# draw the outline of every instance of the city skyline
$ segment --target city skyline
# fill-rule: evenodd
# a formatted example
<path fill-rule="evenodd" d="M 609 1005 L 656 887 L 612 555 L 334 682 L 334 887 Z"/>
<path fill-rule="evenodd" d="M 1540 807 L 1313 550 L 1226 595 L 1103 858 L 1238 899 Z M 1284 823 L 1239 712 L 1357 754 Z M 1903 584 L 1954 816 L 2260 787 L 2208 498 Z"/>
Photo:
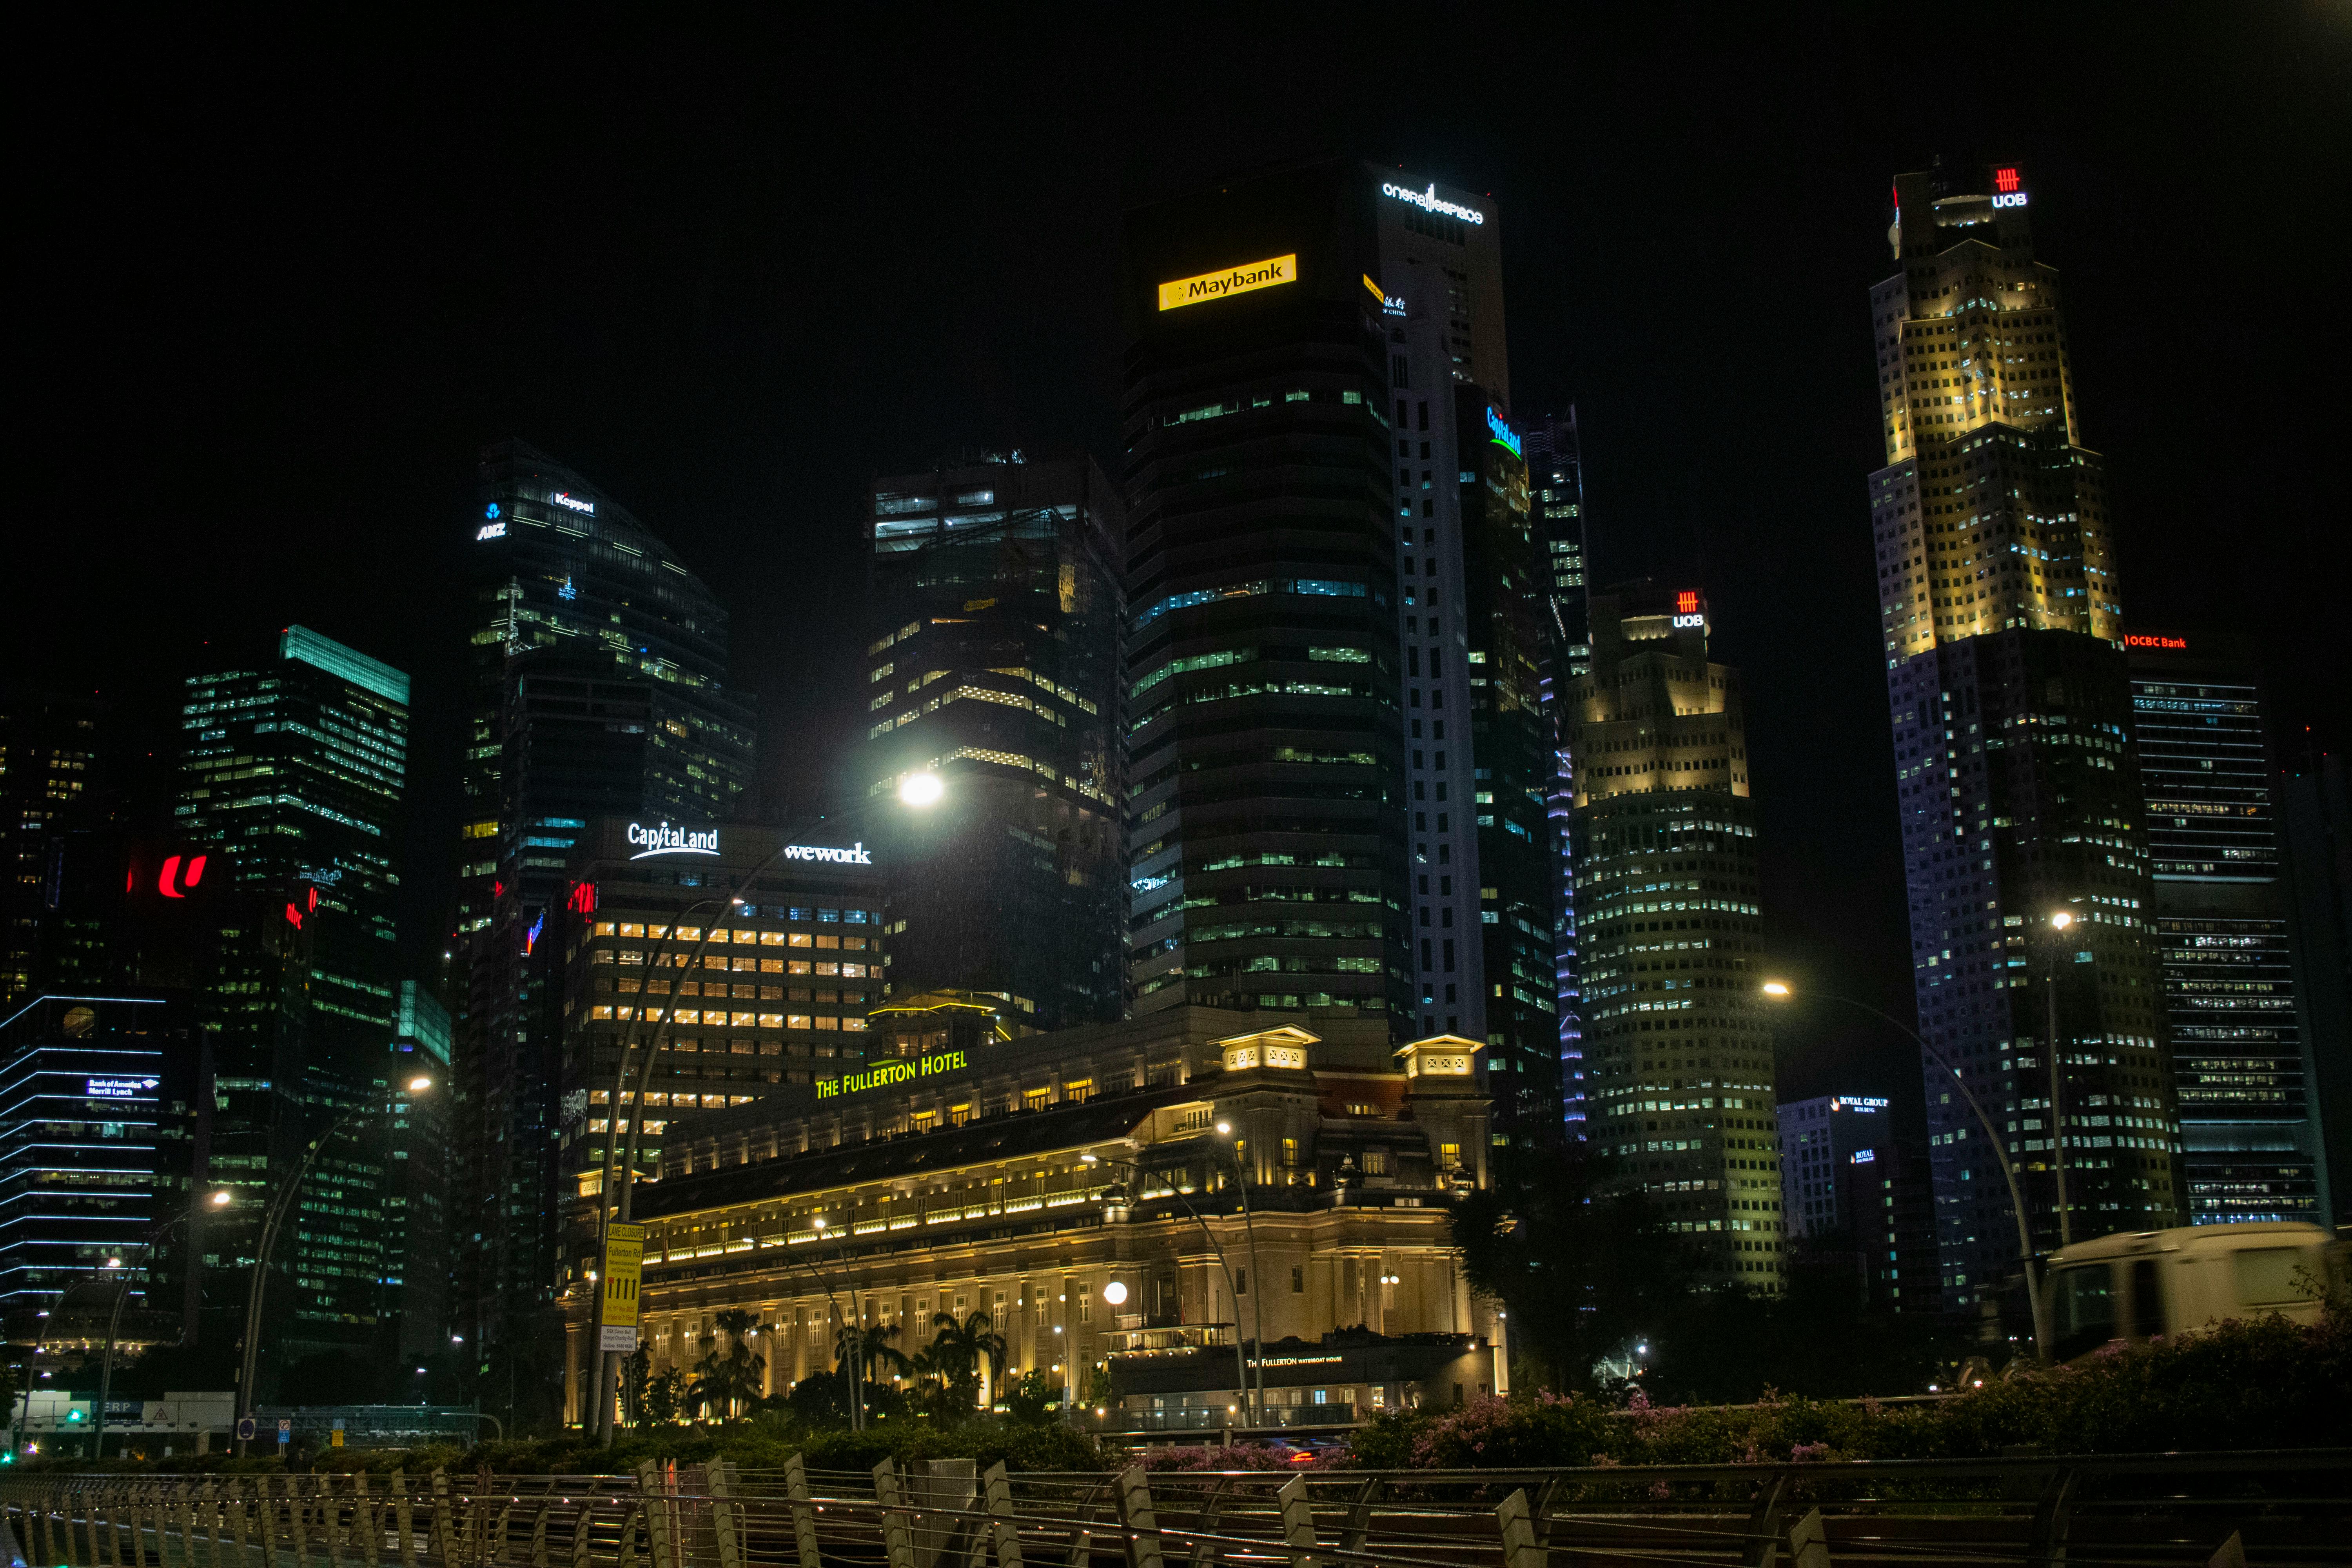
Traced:
<path fill-rule="evenodd" d="M 302 1074 L 306 1100 L 336 1110 L 392 1093 L 398 1052 L 446 1066 L 446 1100 L 395 1105 L 397 1158 L 446 1139 L 448 1192 L 331 1156 L 340 1220 L 299 1223 L 283 1262 L 322 1294 L 270 1306 L 353 1329 L 441 1289 L 402 1277 L 446 1234 L 451 1343 L 520 1344 L 593 1277 L 582 1229 L 623 1122 L 603 1083 L 627 1039 L 635 941 L 713 898 L 696 862 L 637 867 L 644 823 L 723 881 L 757 842 L 858 845 L 857 959 L 700 955 L 679 994 L 739 997 L 655 1091 L 740 1120 L 851 1083 L 811 1076 L 876 1007 L 906 1009 L 891 1049 L 924 1058 L 984 1012 L 992 1044 L 1073 1027 L 1255 1030 L 1227 1071 L 1297 1072 L 1319 1038 L 1368 1075 L 1376 1038 L 1492 1101 L 1472 1146 L 1432 1144 L 1431 1190 L 1480 1189 L 1587 1135 L 1722 1282 L 1783 1289 L 1790 1264 L 1783 1107 L 1854 1096 L 1888 1104 L 1879 1210 L 1902 1210 L 1907 1310 L 1933 1246 L 1947 1313 L 2011 1298 L 2019 1246 L 2316 1205 L 2330 1187 L 2310 1106 L 2343 1094 L 2342 982 L 2291 928 L 2336 896 L 2291 863 L 2341 787 L 2294 788 L 2344 736 L 2320 620 L 2277 606 L 2280 569 L 2325 580 L 2346 550 L 2287 458 L 2330 434 L 2272 275 L 2313 241 L 2275 162 L 2327 109 L 2299 62 L 2262 127 L 2202 110 L 2132 144 L 2091 112 L 2193 42 L 2215 79 L 2249 69 L 2248 47 L 2166 17 L 2116 59 L 2078 16 L 2020 70 L 2079 84 L 1989 139 L 1964 115 L 1914 111 L 1899 80 L 1920 40 L 1728 24 L 1697 47 L 1674 125 L 1609 71 L 1580 75 L 1611 134 L 1548 140 L 1524 104 L 1351 110 L 1337 57 L 1306 66 L 1292 102 L 1246 63 L 1222 79 L 1265 104 L 1265 137 L 1195 136 L 1154 62 L 1115 134 L 1071 136 L 1105 100 L 990 124 L 950 153 L 909 126 L 792 162 L 797 107 L 656 100 L 657 145 L 621 157 L 601 116 L 560 148 L 503 121 L 415 139 L 337 120 L 322 141 L 402 171 L 368 224 L 281 165 L 230 176 L 255 211 L 202 214 L 183 273 L 84 269 L 151 285 L 88 315 L 100 353 L 143 321 L 158 345 L 137 398 L 90 382 L 63 335 L 36 338 L 68 418 L 37 427 L 37 495 L 73 525 L 26 531 L 26 582 L 68 582 L 93 539 L 135 616 L 109 636 L 64 593 L 19 595 L 0 746 L 26 751 L 6 977 L 52 997 L 86 973 L 154 991 L 188 984 L 139 931 L 235 899 L 195 973 L 196 1016 L 244 1094 Z M 1374 1172 L 1333 1153 L 1385 1086 L 1317 1127 L 1267 1120 L 1236 1140 L 1269 1184 L 1339 1193 Z M 2187 180 L 2235 234 L 2229 292 L 2130 237 Z M 1118 1066 L 934 1109 L 912 1133 L 1127 1092 Z M 194 1161 L 284 1166 L 298 1124 L 242 1127 L 234 1094 L 194 1121 Z M 1823 43 L 1843 118 L 1749 87 L 1732 43 L 1773 58 Z M 2124 634 L 2158 625 L 2231 658 L 2210 689 L 2169 689 Z M 774 910 L 737 899 L 714 941 L 830 945 L 794 892 Z M 2200 1082 L 2206 1199 L 2193 1202 L 2176 1067 Z M 276 293 L 219 269 L 292 223 Z M 133 439 L 102 487 L 89 432 L 112 396 Z M 1662 35 L 1569 20 L 1633 63 L 1664 58 Z M 380 721 L 294 714 L 320 679 Z M 2261 824 L 2242 843 L 2197 829 L 2216 770 L 2212 810 Z M 1764 977 L 1850 1003 L 1859 1011 L 1767 1003 Z M 1979 1137 L 1986 1106 L 2005 1118 L 2014 1172 Z M 2345 40 L 2293 16 L 2264 37 Z M 205 279 L 223 311 L 170 310 Z M 1139 1058 L 1135 1093 L 1179 1087 Z"/>

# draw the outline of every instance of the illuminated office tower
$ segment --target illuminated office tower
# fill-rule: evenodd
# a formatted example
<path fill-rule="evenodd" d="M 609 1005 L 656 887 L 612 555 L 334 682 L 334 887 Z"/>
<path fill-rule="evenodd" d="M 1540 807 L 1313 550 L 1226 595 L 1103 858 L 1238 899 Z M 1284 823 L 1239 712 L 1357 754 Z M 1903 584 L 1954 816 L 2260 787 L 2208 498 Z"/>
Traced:
<path fill-rule="evenodd" d="M 2183 1149 L 2179 1164 L 2190 1224 L 2284 1219 L 2328 1224 L 2330 1183 L 2321 1134 L 2310 1010 L 2297 983 L 2299 937 L 2284 872 L 2261 688 L 2251 650 L 2214 636 L 2149 633 L 2126 636 L 2154 883 L 2151 906 L 2159 950 Z"/>
<path fill-rule="evenodd" d="M 384 1203 L 385 1311 L 397 1324 L 396 1352 L 404 1360 L 447 1350 L 451 1262 L 449 1224 L 451 1127 L 449 1081 L 452 1058 L 452 1025 L 447 1011 L 418 981 L 403 980 L 396 994 L 394 1030 L 389 1043 L 391 1088 L 390 1147 Z M 415 1094 L 406 1087 L 418 1076 L 428 1078 L 437 1089 Z"/>
<path fill-rule="evenodd" d="M 1385 1014 L 1396 1034 L 1462 1034 L 1517 1060 L 1527 1026 L 1514 983 L 1549 1004 L 1550 889 L 1481 872 L 1482 840 L 1548 831 L 1541 787 L 1521 810 L 1517 702 L 1540 703 L 1540 667 L 1478 665 L 1503 647 L 1527 652 L 1526 616 L 1500 595 L 1530 589 L 1525 470 L 1509 425 L 1496 217 L 1490 199 L 1339 159 L 1296 163 L 1138 210 L 1128 216 L 1129 686 L 1133 983 L 1140 1012 L 1191 1002 L 1232 1007 L 1331 1008 Z M 1541 933 L 1544 974 L 1528 986 L 1516 933 L 1491 960 L 1481 934 L 1488 885 L 1496 919 L 1519 909 Z M 1480 722 L 1488 724 L 1496 758 L 1476 752 Z M 1507 1021 L 1497 1030 L 1492 1006 L 1499 982 Z M 1556 1075 L 1539 1091 L 1557 1111 Z"/>
<path fill-rule="evenodd" d="M 0 1008 L 10 1008 L 39 991 L 102 991 L 117 977 L 107 963 L 104 919 L 114 878 L 102 889 L 80 886 L 79 844 L 102 826 L 100 740 L 104 707 L 97 700 L 10 688 L 0 690 Z"/>
<path fill-rule="evenodd" d="M 2144 813 L 2101 458 L 2080 445 L 2059 274 L 2032 254 L 2028 191 L 2018 169 L 2002 166 L 1948 177 L 1942 171 L 1899 175 L 1890 239 L 1900 269 L 1871 290 L 1886 462 L 1869 478 L 1921 1034 L 2003 1122 L 2039 1246 L 2059 1245 L 2058 1163 L 2064 1162 L 2067 1236 L 2079 1238 L 2180 1223 L 2183 1215 Z M 2015 1223 L 2000 1170 L 1965 1102 L 1923 1058 L 1945 1304 L 1958 1310 L 2015 1284 Z M 2054 1148 L 2048 995 L 2058 997 L 2058 1095 L 2063 1142 Z"/>
<path fill-rule="evenodd" d="M 1785 1245 L 1772 1043 L 1759 988 L 1762 949 L 1756 827 L 1738 672 L 1707 658 L 1707 612 L 1702 593 L 1638 581 L 1591 595 L 1591 669 L 1564 686 L 1566 735 L 1577 759 L 1574 828 L 1584 1011 L 1587 1136 L 1696 1245 L 1714 1279 L 1778 1290 L 1785 1282 Z"/>
<path fill-rule="evenodd" d="M 211 937 L 196 984 L 196 1021 L 210 1061 L 194 1190 L 237 1189 L 246 1200 L 205 1219 L 205 1247 L 223 1266 L 206 1280 L 216 1319 L 234 1311 L 269 1195 L 291 1177 L 310 1141 L 344 1110 L 387 1103 L 398 980 L 394 910 L 406 763 L 409 682 L 405 674 L 298 625 L 285 629 L 267 655 L 186 679 L 180 715 L 184 743 L 176 826 L 194 850 L 177 870 L 181 891 L 212 889 Z M 319 1157 L 271 1262 L 283 1276 L 269 1292 L 283 1368 L 310 1352 L 370 1350 L 384 1320 L 383 1223 L 389 1142 L 382 1118 L 353 1122 Z"/>
<path fill-rule="evenodd" d="M 893 993 L 900 996 L 943 989 L 997 993 L 1041 1028 L 1118 1019 L 1124 1008 L 1127 898 L 1121 799 L 1124 792 L 1120 629 L 1123 507 L 1092 459 L 1027 460 L 1018 452 L 877 480 L 871 491 L 869 636 L 863 668 L 869 725 L 854 765 L 863 805 L 845 824 L 891 869 Z M 939 774 L 947 789 L 936 808 L 909 813 L 896 799 L 898 779 L 920 771 Z"/>
<path fill-rule="evenodd" d="M 461 780 L 465 797 L 457 922 L 471 970 L 456 1042 L 456 1190 L 450 1222 L 457 1269 L 453 1312 L 468 1342 L 488 1354 L 511 1318 L 549 1305 L 555 1283 L 557 1090 L 561 1076 L 561 959 L 540 942 L 564 889 L 564 866 L 587 824 L 602 816 L 646 815 L 693 822 L 732 820 L 751 783 L 754 714 L 729 680 L 727 612 L 674 551 L 581 474 L 511 440 L 483 450 L 477 507 L 467 526 L 470 739 Z"/>
<path fill-rule="evenodd" d="M 1584 1137 L 1583 1051 L 1575 868 L 1571 853 L 1576 757 L 1568 742 L 1569 720 L 1559 696 L 1567 682 L 1590 672 L 1591 645 L 1581 456 L 1574 405 L 1563 417 L 1538 417 L 1525 423 L 1524 435 L 1533 510 L 1544 551 L 1545 592 L 1551 654 L 1546 685 L 1557 734 L 1547 810 L 1559 851 L 1553 991 L 1557 996 L 1562 1118 L 1569 1136 Z"/>

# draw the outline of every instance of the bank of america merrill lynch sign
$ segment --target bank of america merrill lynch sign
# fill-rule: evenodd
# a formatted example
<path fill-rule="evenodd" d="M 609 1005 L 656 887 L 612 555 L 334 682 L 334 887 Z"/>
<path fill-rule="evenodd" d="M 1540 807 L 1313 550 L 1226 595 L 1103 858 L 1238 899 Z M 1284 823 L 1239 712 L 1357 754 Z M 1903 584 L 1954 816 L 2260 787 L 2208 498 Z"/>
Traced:
<path fill-rule="evenodd" d="M 630 857 L 633 860 L 679 856 L 717 857 L 721 853 L 719 828 L 681 828 L 665 822 L 649 826 L 631 821 L 625 828 L 626 842 L 636 851 Z M 860 842 L 845 847 L 789 844 L 782 852 L 785 859 L 850 865 L 873 865 L 872 858 Z"/>

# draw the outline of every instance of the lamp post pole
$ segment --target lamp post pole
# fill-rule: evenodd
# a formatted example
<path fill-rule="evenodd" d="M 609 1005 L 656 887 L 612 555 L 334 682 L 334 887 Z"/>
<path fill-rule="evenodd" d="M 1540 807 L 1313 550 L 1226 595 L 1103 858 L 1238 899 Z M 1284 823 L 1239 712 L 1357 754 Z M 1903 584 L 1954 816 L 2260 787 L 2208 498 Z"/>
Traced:
<path fill-rule="evenodd" d="M 2032 1314 L 2037 1360 L 2045 1366 L 2049 1362 L 2049 1341 L 2045 1306 L 2036 1282 L 2030 1223 L 2016 1170 L 2000 1133 L 1959 1072 L 1937 1049 L 1916 1032 L 1881 1010 L 1848 997 L 1818 991 L 1807 991 L 1806 996 L 1835 1001 L 1873 1015 L 1914 1041 L 1939 1069 L 1948 1074 L 1984 1131 L 2010 1191 L 2020 1247 L 2020 1257 Z M 1768 994 L 1784 998 L 1792 994 L 1790 988 L 1775 981 L 1763 987 Z"/>
<path fill-rule="evenodd" d="M 680 976 L 673 975 L 663 1001 L 662 1013 L 649 1037 L 629 1099 L 629 1134 L 625 1152 L 619 1163 L 617 1204 L 606 1203 L 603 1193 L 613 1185 L 613 1154 L 620 1141 L 616 1131 L 612 1134 L 606 1155 L 606 1181 L 599 1194 L 600 1230 L 599 1273 L 601 1279 L 611 1225 L 631 1220 L 634 1181 L 643 1128 L 643 1098 L 674 1023 Z M 600 1445 L 609 1447 L 614 1441 L 614 1418 L 619 1393 L 620 1354 L 600 1347 L 598 1385 Z M 775 847 L 752 868 L 736 880 L 732 893 L 724 900 L 721 912 L 743 903 L 742 893 L 788 852 L 793 836 L 814 822 L 782 833 Z M 925 806 L 937 803 L 943 791 L 936 775 L 919 773 L 900 782 L 899 799 L 908 805 Z M 699 973 L 703 953 L 720 927 L 715 922 L 703 933 L 682 970 Z M 616 1092 L 610 1120 L 616 1130 L 623 1107 Z M 626 1075 L 628 1051 L 625 1048 L 616 1083 Z M 852 1403 L 854 1419 L 862 1405 L 862 1388 Z"/>
<path fill-rule="evenodd" d="M 1234 1278 L 1220 1240 L 1206 1220 L 1171 1183 L 1170 1192 L 1189 1216 L 1200 1226 L 1227 1281 L 1229 1293 L 1236 1301 L 1236 1318 L 1234 1337 L 1237 1384 L 1237 1396 L 1246 1401 L 1250 1395 L 1248 1371 L 1241 1339 L 1238 1309 L 1238 1292 L 1234 1290 Z M 1083 1163 L 1123 1170 L 1137 1176 L 1139 1184 L 1137 1201 L 1140 1201 L 1140 1181 L 1144 1173 L 1140 1167 L 1128 1162 L 1104 1159 L 1093 1153 L 1082 1154 Z M 1262 1380 L 1263 1350 L 1261 1346 L 1259 1372 Z"/>
<path fill-rule="evenodd" d="M 351 1121 L 380 1109 L 354 1103 L 338 1116 L 323 1134 L 310 1143 L 294 1174 L 277 1195 L 266 1214 L 249 1287 L 236 1408 L 241 1417 L 252 1417 L 261 1318 L 269 1258 L 282 1221 L 320 1152 Z M 432 1087 L 430 1080 L 418 1077 L 408 1084 L 410 1093 L 421 1093 Z M 236 1455 L 241 1458 L 247 1453 L 247 1439 L 236 1438 Z"/>
<path fill-rule="evenodd" d="M 1240 1148 L 1227 1146 L 1226 1151 L 1233 1160 L 1252 1274 L 1256 1278 L 1256 1289 L 1252 1292 L 1253 1336 L 1257 1349 L 1253 1415 L 1256 1424 L 1263 1426 L 1265 1406 L 1263 1376 L 1265 1344 L 1263 1335 L 1262 1295 L 1265 1283 L 1255 1249 L 1254 1222 L 1248 1200 L 1249 1173 L 1244 1167 Z M 1230 1133 L 1231 1123 L 1220 1122 L 1216 1127 L 1220 1140 Z"/>
<path fill-rule="evenodd" d="M 2051 1146 L 2061 1247 L 2071 1245 L 2071 1224 L 2063 1152 L 2063 1055 L 2059 1039 L 2058 963 L 2062 939 L 2073 918 L 2063 910 L 2051 917 L 2053 934 L 2046 949 L 2045 995 L 2047 1027 L 2046 1049 L 2051 1098 Z"/>
<path fill-rule="evenodd" d="M 107 1412 L 110 1400 L 110 1384 L 121 1314 L 126 1302 L 130 1282 L 128 1268 L 119 1282 L 110 1313 L 102 1359 L 101 1381 L 97 1411 L 95 1457 L 103 1458 Z M 216 1193 L 204 1204 L 193 1204 L 154 1228 L 141 1243 L 146 1251 L 151 1285 L 154 1250 L 158 1243 L 174 1226 L 192 1216 L 201 1206 L 225 1207 L 231 1194 L 225 1190 Z M 198 1267 L 197 1259 L 190 1258 L 190 1268 Z"/>

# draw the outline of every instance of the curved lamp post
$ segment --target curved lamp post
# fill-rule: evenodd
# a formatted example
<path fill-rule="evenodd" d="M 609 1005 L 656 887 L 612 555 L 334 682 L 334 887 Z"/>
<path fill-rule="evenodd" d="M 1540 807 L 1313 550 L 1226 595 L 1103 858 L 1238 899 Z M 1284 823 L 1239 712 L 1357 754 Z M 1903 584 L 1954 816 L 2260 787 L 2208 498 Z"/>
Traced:
<path fill-rule="evenodd" d="M 1250 1397 L 1250 1384 L 1238 1319 L 1239 1302 L 1233 1272 L 1221 1243 L 1213 1230 L 1184 1194 L 1171 1184 L 1170 1192 L 1190 1218 L 1199 1225 L 1211 1246 L 1236 1306 L 1234 1345 L 1238 1396 L 1247 1401 Z M 1122 1170 L 1137 1177 L 1139 1185 L 1136 1201 L 1140 1201 L 1140 1180 L 1147 1173 L 1139 1166 L 1125 1161 L 1107 1160 L 1090 1152 L 1081 1155 L 1081 1163 Z M 1262 1381 L 1263 1350 L 1261 1346 L 1259 1375 Z M 1113 1201 L 1107 1191 L 1105 1198 L 1107 1206 Z"/>
<path fill-rule="evenodd" d="M 1248 1201 L 1249 1174 L 1244 1167 L 1239 1149 L 1221 1142 L 1234 1133 L 1231 1122 L 1222 1120 L 1215 1124 L 1216 1135 L 1233 1162 L 1252 1272 L 1256 1277 L 1258 1289 L 1252 1294 L 1253 1334 L 1257 1349 L 1257 1365 L 1254 1393 L 1254 1418 L 1260 1426 L 1264 1422 L 1264 1391 L 1263 1375 L 1265 1343 L 1263 1336 L 1262 1294 L 1265 1280 L 1255 1250 L 1254 1220 Z"/>
<path fill-rule="evenodd" d="M 616 1075 L 604 1183 L 599 1191 L 598 1277 L 604 1272 L 612 1225 L 631 1223 L 634 1183 L 643 1130 L 643 1101 L 656 1064 L 667 1044 L 684 973 L 700 973 L 702 955 L 720 928 L 715 923 L 705 931 L 678 973 L 670 976 L 658 1019 L 654 1021 L 627 1102 L 629 1128 L 626 1148 L 616 1164 L 614 1156 L 620 1143 L 617 1129 L 625 1106 L 617 1087 L 627 1079 L 630 1047 L 625 1044 Z M 619 1392 L 621 1352 L 600 1349 L 597 1384 L 599 1441 L 603 1447 L 611 1447 Z M 785 854 L 797 826 L 782 834 L 774 850 L 735 882 L 733 891 L 723 900 L 698 900 L 681 913 L 709 906 L 729 910 L 746 902 L 741 894 Z M 898 799 L 906 805 L 920 808 L 936 805 L 945 795 L 945 784 L 936 774 L 926 772 L 908 774 L 899 782 Z M 852 1403 L 855 1421 L 862 1405 L 862 1388 Z M 617 1179 L 617 1201 L 605 1199 Z M 601 1314 L 593 1321 L 601 1337 Z"/>
<path fill-rule="evenodd" d="M 361 1117 L 381 1111 L 383 1108 L 355 1104 L 343 1110 L 319 1138 L 311 1142 L 291 1178 L 284 1184 L 267 1211 L 248 1291 L 236 1404 L 239 1418 L 252 1418 L 261 1319 L 269 1257 L 286 1213 L 292 1205 L 320 1153 L 346 1126 Z M 410 1079 L 405 1087 L 410 1094 L 422 1094 L 435 1087 L 432 1079 L 420 1076 Z M 247 1452 L 247 1438 L 236 1439 L 236 1454 L 242 1458 Z"/>
<path fill-rule="evenodd" d="M 97 1411 L 95 1457 L 103 1458 L 107 1413 L 110 1401 L 110 1384 L 121 1318 L 127 1298 L 130 1282 L 127 1270 L 119 1282 L 110 1313 L 102 1359 L 101 1383 Z M 221 1209 L 233 1202 L 233 1192 L 224 1189 L 214 1192 L 206 1200 L 188 1206 L 151 1231 L 141 1244 L 147 1251 L 150 1283 L 152 1279 L 152 1259 L 155 1247 L 169 1231 L 202 1208 Z M 122 1267 L 121 1258 L 110 1258 L 105 1267 L 115 1269 Z M 190 1259 L 190 1268 L 197 1267 L 194 1259 Z"/>
<path fill-rule="evenodd" d="M 1914 1041 L 1939 1069 L 1948 1074 L 1982 1128 L 2011 1194 L 2032 1323 L 2037 1360 L 2045 1365 L 2049 1363 L 2049 1341 L 2045 1308 L 2036 1281 L 2029 1218 L 2015 1168 L 2003 1138 L 1957 1068 L 1917 1033 L 1883 1011 L 1854 999 L 1824 992 L 1808 991 L 1805 996 L 1838 1002 L 1875 1016 Z M 1787 984 L 1772 981 L 1761 986 L 1765 995 L 1787 1000 L 1797 994 Z"/>

